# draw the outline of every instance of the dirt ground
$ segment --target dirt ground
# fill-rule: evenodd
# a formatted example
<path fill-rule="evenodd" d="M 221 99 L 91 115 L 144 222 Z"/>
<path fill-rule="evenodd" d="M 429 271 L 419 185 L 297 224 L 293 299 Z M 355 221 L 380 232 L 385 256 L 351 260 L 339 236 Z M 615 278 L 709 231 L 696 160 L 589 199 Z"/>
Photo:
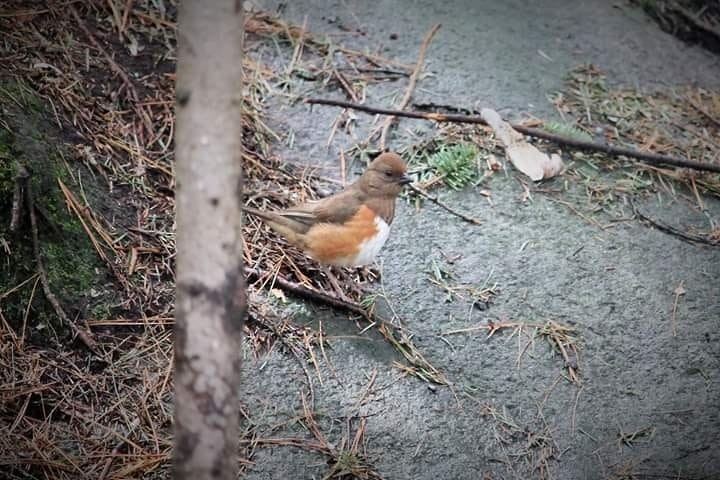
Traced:
<path fill-rule="evenodd" d="M 398 353 L 386 342 L 371 332 L 361 334 L 353 321 L 316 306 L 295 307 L 297 321 L 322 327 L 331 345 L 317 372 L 309 365 L 316 418 L 331 444 L 352 437 L 364 417 L 366 459 L 386 479 L 552 478 L 557 479 L 632 478 L 720 478 L 720 377 L 720 249 L 690 244 L 632 220 L 602 230 L 541 193 L 533 193 L 529 202 L 521 202 L 524 191 L 514 172 L 490 178 L 493 206 L 472 187 L 456 193 L 443 192 L 442 198 L 482 220 L 482 226 L 471 226 L 429 204 L 418 210 L 402 201 L 381 260 L 384 292 L 426 359 L 446 375 L 451 386 L 431 386 L 392 367 Z M 606 72 L 611 81 L 644 89 L 692 84 L 713 88 L 720 87 L 720 60 L 708 52 L 685 44 L 664 33 L 641 12 L 623 2 L 441 2 L 401 0 L 356 3 L 343 1 L 254 2 L 255 7 L 281 12 L 283 17 L 316 33 L 339 34 L 346 46 L 383 46 L 382 55 L 414 64 L 421 39 L 434 23 L 442 24 L 428 51 L 426 71 L 413 100 L 476 108 L 490 106 L 513 119 L 529 113 L 548 120 L 558 118 L 547 94 L 560 87 L 567 70 L 581 63 L 593 63 Z M 309 436 L 297 420 L 302 410 L 300 392 L 310 395 L 305 370 L 276 348 L 257 360 L 248 351 L 242 388 L 249 426 L 261 437 Z M 338 177 L 338 151 L 367 136 L 373 117 L 357 114 L 356 139 L 339 131 L 329 149 L 325 147 L 337 109 L 291 104 L 282 98 L 270 100 L 269 116 L 275 129 L 294 133 L 295 145 L 282 151 L 289 160 L 324 167 L 325 174 Z M 321 478 L 328 472 L 326 457 L 290 446 L 256 448 L 246 479 Z M 448 332 L 500 321 L 540 323 L 550 320 L 575 327 L 580 343 L 579 364 L 580 386 L 569 381 L 561 358 L 532 330 L 500 331 L 488 339 L 486 329 L 454 334 Z M 639 207 L 659 218 L 701 228 L 720 214 L 720 203 L 707 198 L 705 212 L 696 211 L 690 201 L 676 201 L 660 194 L 644 198 Z M 467 299 L 444 302 L 445 293 L 427 280 L 433 261 L 451 271 L 456 282 L 473 285 L 496 284 L 497 296 L 488 309 L 475 309 Z M 390 141 L 391 148 L 400 149 L 427 132 L 429 125 L 405 119 Z M 385 106 L 403 94 L 405 81 L 368 87 L 368 104 Z M 281 65 L 289 62 L 292 50 L 249 41 L 251 54 Z M 301 83 L 291 86 L 290 95 L 311 95 L 314 87 Z M 629 204 L 614 205 L 617 219 L 631 213 Z M 679 298 L 673 322 L 674 291 L 681 283 L 686 293 Z M 582 193 L 571 188 L 565 200 L 582 202 Z M 549 190 L 564 182 L 559 178 L 544 185 Z M 608 222 L 613 216 L 600 213 L 597 221 Z"/>

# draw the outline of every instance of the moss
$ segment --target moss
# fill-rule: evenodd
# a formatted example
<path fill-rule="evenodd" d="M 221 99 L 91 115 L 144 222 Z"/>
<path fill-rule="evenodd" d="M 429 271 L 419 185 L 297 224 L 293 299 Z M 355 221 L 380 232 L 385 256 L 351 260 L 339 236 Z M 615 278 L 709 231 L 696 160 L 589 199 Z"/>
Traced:
<path fill-rule="evenodd" d="M 28 87 L 15 81 L 4 81 L 0 86 L 0 102 L 6 105 L 8 101 L 12 101 L 23 106 L 24 110 L 42 114 L 46 112 L 45 104 L 42 98 L 35 92 Z"/>
<path fill-rule="evenodd" d="M 17 165 L 25 165 L 30 174 L 30 183 L 35 203 L 41 254 L 51 289 L 71 318 L 78 315 L 82 318 L 102 314 L 109 316 L 111 312 L 111 302 L 107 297 L 91 298 L 90 291 L 104 276 L 104 268 L 77 216 L 69 211 L 57 181 L 59 177 L 71 190 L 77 190 L 58 152 L 58 134 L 48 120 L 40 98 L 32 95 L 25 88 L 9 83 L 3 83 L 0 76 L 0 111 L 11 113 L 5 117 L 13 133 L 2 130 L 0 134 L 0 237 L 8 243 L 11 254 L 0 263 L 0 292 L 8 291 L 34 275 L 38 271 L 33 251 L 29 217 L 25 208 L 18 231 L 8 232 L 10 220 Z M 2 301 L 2 309 L 11 326 L 18 327 L 28 306 L 27 301 L 33 297 L 29 321 L 30 327 L 45 322 L 51 322 L 54 329 L 60 333 L 69 333 L 60 323 L 38 285 L 33 295 L 34 282 L 29 282 Z M 13 101 L 22 93 L 22 109 Z M 89 303 L 93 304 L 92 313 L 87 311 Z"/>
<path fill-rule="evenodd" d="M 107 302 L 103 301 L 94 305 L 90 309 L 89 318 L 98 319 L 103 319 L 110 318 L 113 314 L 113 307 Z"/>
<path fill-rule="evenodd" d="M 76 294 L 86 294 L 97 280 L 97 272 L 98 264 L 91 245 L 85 244 L 77 235 L 70 235 L 71 239 L 80 240 L 80 243 L 44 241 L 41 248 L 43 259 L 46 266 L 49 283 L 55 288 L 56 292 L 63 292 L 63 297 L 70 297 Z"/>
<path fill-rule="evenodd" d="M 14 187 L 16 171 L 15 164 L 12 160 L 11 150 L 12 138 L 9 132 L 0 128 L 0 193 L 12 192 Z M 10 198 L 5 195 L 0 196 L 0 211 L 4 211 L 9 205 Z"/>

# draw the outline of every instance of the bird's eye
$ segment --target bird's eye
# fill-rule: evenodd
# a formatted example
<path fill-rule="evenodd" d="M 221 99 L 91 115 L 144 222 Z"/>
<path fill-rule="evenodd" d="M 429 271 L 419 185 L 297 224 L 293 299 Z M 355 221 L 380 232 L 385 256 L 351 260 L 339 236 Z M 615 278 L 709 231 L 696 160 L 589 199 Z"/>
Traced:
<path fill-rule="evenodd" d="M 386 177 L 391 177 L 393 176 L 393 172 L 388 170 L 389 171 L 385 171 L 384 173 Z"/>

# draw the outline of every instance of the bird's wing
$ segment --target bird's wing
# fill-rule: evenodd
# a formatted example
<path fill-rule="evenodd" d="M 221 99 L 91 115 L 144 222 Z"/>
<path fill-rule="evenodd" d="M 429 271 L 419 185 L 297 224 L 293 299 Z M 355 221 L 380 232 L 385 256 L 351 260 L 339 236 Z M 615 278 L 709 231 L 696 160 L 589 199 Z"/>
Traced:
<path fill-rule="evenodd" d="M 299 222 L 308 226 L 308 228 L 317 223 L 344 223 L 356 214 L 362 203 L 360 196 L 354 190 L 349 189 L 328 197 L 318 200 L 308 202 L 281 212 L 283 217 Z"/>

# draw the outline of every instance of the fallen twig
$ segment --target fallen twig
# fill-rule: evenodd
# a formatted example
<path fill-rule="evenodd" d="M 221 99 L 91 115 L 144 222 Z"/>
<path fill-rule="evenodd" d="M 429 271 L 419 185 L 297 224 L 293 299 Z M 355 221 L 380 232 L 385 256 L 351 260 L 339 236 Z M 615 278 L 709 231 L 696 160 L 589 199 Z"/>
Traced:
<path fill-rule="evenodd" d="M 353 436 L 350 426 L 350 417 L 347 421 L 347 433 L 343 435 L 337 447 L 330 443 L 320 427 L 311 408 L 302 391 L 300 397 L 302 405 L 302 425 L 314 436 L 313 440 L 294 437 L 277 437 L 245 439 L 240 440 L 241 444 L 280 446 L 290 446 L 320 453 L 328 457 L 329 472 L 323 476 L 324 479 L 341 478 L 357 478 L 369 480 L 382 480 L 382 476 L 374 470 L 365 457 L 363 450 L 367 420 L 363 417 L 359 418 L 359 424 Z"/>
<path fill-rule="evenodd" d="M 268 282 L 268 288 L 273 285 L 278 287 L 285 291 L 302 298 L 326 305 L 359 315 L 371 322 L 387 322 L 387 321 L 368 311 L 359 304 L 341 299 L 318 290 L 306 287 L 302 285 L 285 279 L 280 276 L 275 276 L 271 282 Z M 252 281 L 267 277 L 269 273 L 247 267 L 244 269 L 247 280 Z"/>
<path fill-rule="evenodd" d="M 358 315 L 370 322 L 371 326 L 378 325 L 378 330 L 410 363 L 409 367 L 396 362 L 399 368 L 428 382 L 444 385 L 450 384 L 444 375 L 427 361 L 414 346 L 402 327 L 394 325 L 386 319 L 374 312 L 372 308 L 367 309 L 358 303 L 341 299 L 323 292 L 313 289 L 285 279 L 276 275 L 271 281 L 263 283 L 265 287 L 270 288 L 276 287 L 302 298 Z M 273 274 L 255 269 L 245 267 L 244 271 L 248 281 L 259 280 Z"/>
<path fill-rule="evenodd" d="M 545 335 L 551 346 L 555 347 L 562 357 L 564 361 L 564 365 L 567 370 L 570 381 L 580 386 L 580 380 L 578 374 L 579 367 L 578 362 L 578 354 L 577 349 L 574 344 L 575 338 L 569 335 L 571 330 L 567 327 L 552 321 L 548 321 L 543 327 L 538 330 L 541 335 Z"/>
<path fill-rule="evenodd" d="M 508 321 L 494 322 L 490 320 L 487 323 L 465 328 L 446 331 L 440 333 L 441 336 L 472 333 L 477 331 L 486 330 L 488 339 L 499 331 L 509 329 L 513 331 L 511 336 L 525 328 L 531 328 L 536 330 L 538 336 L 544 336 L 555 351 L 563 358 L 564 366 L 568 373 L 568 380 L 580 386 L 578 354 L 578 339 L 574 334 L 574 328 L 549 320 L 543 324 L 526 322 L 514 322 Z M 520 354 L 524 353 L 524 349 Z"/>
<path fill-rule="evenodd" d="M 720 120 L 713 115 L 700 104 L 693 99 L 688 95 L 686 98 L 689 104 L 709 120 L 718 127 L 720 127 Z"/>
<path fill-rule="evenodd" d="M 469 216 L 456 210 L 439 200 L 437 196 L 433 196 L 416 186 L 410 184 L 409 186 L 412 191 L 418 194 L 444 209 L 450 213 L 456 216 L 469 223 L 477 225 L 481 225 L 482 222 L 479 220 Z"/>
<path fill-rule="evenodd" d="M 90 350 L 97 354 L 97 343 L 92 337 L 91 333 L 80 328 L 70 319 L 64 311 L 57 298 L 53 293 L 50 287 L 46 271 L 43 264 L 39 244 L 39 239 L 37 223 L 37 219 L 35 214 L 34 203 L 30 182 L 26 183 L 26 193 L 27 207 L 30 217 L 33 251 L 36 261 L 38 274 L 45 296 L 55 311 L 57 315 Z"/>
<path fill-rule="evenodd" d="M 118 441 L 113 449 L 111 453 L 107 458 L 104 465 L 103 469 L 99 477 L 99 480 L 105 480 L 107 477 L 111 466 L 115 458 L 119 456 L 120 449 L 124 446 L 126 442 L 124 438 Z M 139 418 L 135 418 L 131 423 L 131 427 L 128 431 L 128 435 L 131 433 L 139 426 L 140 422 Z"/>
<path fill-rule="evenodd" d="M 618 434 L 618 442 L 621 446 L 624 445 L 629 447 L 633 447 L 638 443 L 646 443 L 654 434 L 656 429 L 652 426 L 648 426 L 640 429 L 633 432 L 627 433 L 620 429 L 620 432 Z"/>
<path fill-rule="evenodd" d="M 423 67 L 428 46 L 434 35 L 442 25 L 436 23 L 425 37 L 421 45 L 417 62 L 410 77 L 408 85 L 404 95 L 397 108 L 401 110 L 406 108 L 412 96 L 420 73 Z M 388 132 L 396 116 L 388 116 L 385 120 L 381 131 L 380 142 L 380 151 L 385 149 Z"/>
<path fill-rule="evenodd" d="M 685 241 L 705 244 L 713 246 L 720 246 L 720 241 L 715 240 L 688 233 L 666 224 L 658 220 L 651 218 L 642 212 L 632 203 L 632 207 L 635 214 L 639 219 L 648 223 L 663 232 L 680 238 Z"/>
<path fill-rule="evenodd" d="M 13 197 L 11 212 L 11 222 L 9 228 L 10 232 L 15 232 L 19 225 L 22 210 L 23 198 L 23 191 L 26 187 L 27 182 L 29 175 L 27 170 L 24 165 L 17 163 L 17 171 L 15 179 L 15 187 Z"/>
<path fill-rule="evenodd" d="M 353 89 L 343 74 L 338 71 L 337 68 L 333 67 L 332 71 L 338 80 L 340 85 L 354 102 L 357 102 L 358 100 L 357 96 Z"/>
<path fill-rule="evenodd" d="M 636 159 L 652 165 L 669 165 L 697 170 L 720 173 L 720 164 L 713 164 L 648 152 L 642 152 L 634 149 L 622 147 L 611 144 L 593 142 L 568 138 L 539 129 L 527 127 L 519 124 L 511 124 L 512 128 L 523 134 L 573 148 L 581 150 L 602 152 L 614 156 L 623 156 Z M 309 104 L 315 104 L 348 108 L 372 114 L 389 115 L 428 120 L 439 122 L 480 124 L 486 126 L 486 121 L 479 116 L 450 114 L 435 112 L 428 113 L 416 111 L 407 111 L 379 108 L 342 101 L 314 98 L 304 100 Z"/>
<path fill-rule="evenodd" d="M 74 6 L 70 5 L 69 9 L 81 30 L 84 32 L 88 39 L 92 44 L 103 56 L 110 67 L 118 74 L 131 95 L 136 102 L 139 102 L 139 98 L 136 90 L 132 82 L 127 74 L 112 58 L 100 44 L 81 18 Z"/>
<path fill-rule="evenodd" d="M 130 78 L 121 66 L 111 57 L 97 40 L 82 19 L 73 5 L 69 5 L 69 9 L 80 28 L 90 41 L 95 48 L 102 54 L 108 64 L 119 76 L 131 96 L 132 100 L 136 103 L 135 107 L 141 118 L 147 130 L 148 134 L 152 134 L 153 130 L 152 122 L 144 108 L 138 104 L 140 103 L 140 98 L 134 85 Z"/>
<path fill-rule="evenodd" d="M 695 27 L 706 32 L 708 34 L 714 37 L 718 40 L 720 40 L 720 29 L 703 21 L 698 15 L 686 8 L 676 2 L 670 2 L 669 8 L 675 11 Z"/>

